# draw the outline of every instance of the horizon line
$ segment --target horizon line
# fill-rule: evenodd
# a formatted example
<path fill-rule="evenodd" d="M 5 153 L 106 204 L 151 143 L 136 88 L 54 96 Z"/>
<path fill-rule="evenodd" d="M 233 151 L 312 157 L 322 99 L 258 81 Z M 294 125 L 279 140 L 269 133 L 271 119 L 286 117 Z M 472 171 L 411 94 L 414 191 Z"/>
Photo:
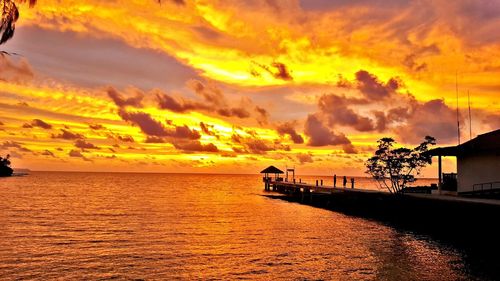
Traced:
<path fill-rule="evenodd" d="M 205 172 L 142 172 L 120 171 L 99 171 L 69 170 L 40 170 L 20 169 L 16 170 L 26 170 L 29 172 L 42 172 L 65 173 L 117 173 L 124 174 L 122 173 L 139 174 L 182 174 L 191 175 L 195 174 L 204 175 L 258 175 L 261 173 L 219 173 L 215 172 L 211 173 Z M 329 177 L 333 177 L 333 175 L 309 174 L 303 174 L 300 176 L 314 176 Z M 349 177 L 353 177 L 372 178 L 369 176 L 358 176 L 346 175 L 345 176 Z M 431 177 L 421 177 L 415 179 L 438 179 Z M 344 175 L 336 175 L 342 177 Z"/>

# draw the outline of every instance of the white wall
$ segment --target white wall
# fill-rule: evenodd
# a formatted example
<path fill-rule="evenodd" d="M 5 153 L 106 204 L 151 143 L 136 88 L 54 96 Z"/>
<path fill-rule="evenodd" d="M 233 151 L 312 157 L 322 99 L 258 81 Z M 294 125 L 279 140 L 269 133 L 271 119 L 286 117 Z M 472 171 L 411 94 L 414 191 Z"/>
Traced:
<path fill-rule="evenodd" d="M 457 162 L 458 182 L 458 192 L 472 191 L 474 183 L 475 184 L 494 182 L 500 182 L 500 154 L 494 154 L 490 155 L 479 155 L 460 157 Z M 495 187 L 500 187 L 497 183 Z"/>

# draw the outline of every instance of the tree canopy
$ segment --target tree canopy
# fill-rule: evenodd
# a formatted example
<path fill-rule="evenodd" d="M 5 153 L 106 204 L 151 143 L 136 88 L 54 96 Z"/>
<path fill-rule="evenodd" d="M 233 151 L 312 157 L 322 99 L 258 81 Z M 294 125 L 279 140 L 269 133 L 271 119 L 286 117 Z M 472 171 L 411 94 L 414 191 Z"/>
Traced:
<path fill-rule="evenodd" d="M 6 42 L 13 37 L 15 29 L 15 24 L 19 18 L 19 11 L 16 4 L 14 0 L 1 0 L 2 8 L 2 16 L 0 22 L 0 45 Z M 31 7 L 35 5 L 37 0 L 17 0 L 18 3 L 28 2 Z"/>
<path fill-rule="evenodd" d="M 396 143 L 394 139 L 390 138 L 383 138 L 378 141 L 378 147 L 374 156 L 367 160 L 365 164 L 367 168 L 366 173 L 370 174 L 379 184 L 381 188 L 386 188 L 392 193 L 400 193 L 410 183 L 416 181 L 415 176 L 420 174 L 422 168 L 432 163 L 432 157 L 427 153 L 429 146 L 436 144 L 434 137 L 426 136 L 423 143 L 412 149 L 401 147 L 395 148 Z"/>

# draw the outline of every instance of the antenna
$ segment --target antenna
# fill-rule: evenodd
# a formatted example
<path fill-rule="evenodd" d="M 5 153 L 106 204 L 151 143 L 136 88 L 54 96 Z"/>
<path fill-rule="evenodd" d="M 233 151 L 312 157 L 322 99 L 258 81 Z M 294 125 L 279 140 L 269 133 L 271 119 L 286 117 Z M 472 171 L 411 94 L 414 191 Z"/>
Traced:
<path fill-rule="evenodd" d="M 469 125 L 470 141 L 472 138 L 472 126 L 471 111 L 470 96 L 469 89 L 468 91 L 468 103 L 469 119 Z"/>
<path fill-rule="evenodd" d="M 457 124 L 457 131 L 458 145 L 460 145 L 460 129 L 459 112 L 459 105 L 458 98 L 459 100 L 458 87 L 458 71 L 456 71 L 456 106 Z"/>

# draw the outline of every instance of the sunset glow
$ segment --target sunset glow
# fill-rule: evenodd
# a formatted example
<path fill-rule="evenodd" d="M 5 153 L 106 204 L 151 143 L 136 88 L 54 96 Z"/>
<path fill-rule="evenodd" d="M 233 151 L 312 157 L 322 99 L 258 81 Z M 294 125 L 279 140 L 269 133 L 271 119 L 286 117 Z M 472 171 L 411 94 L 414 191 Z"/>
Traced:
<path fill-rule="evenodd" d="M 0 55 L 0 154 L 10 153 L 16 167 L 38 170 L 79 170 L 102 171 L 254 173 L 267 164 L 295 166 L 303 173 L 329 174 L 333 172 L 363 175 L 363 162 L 373 153 L 377 139 L 389 135 L 405 145 L 415 146 L 426 135 L 435 136 L 439 145 L 457 144 L 456 89 L 457 80 L 462 140 L 469 140 L 468 92 L 470 93 L 472 112 L 472 136 L 500 128 L 500 36 L 497 29 L 500 24 L 500 5 L 498 1 L 374 1 L 362 1 L 282 0 L 228 1 L 176 0 L 158 2 L 151 0 L 117 1 L 41 0 L 33 8 L 20 4 L 20 16 L 13 39 L 0 46 L 0 50 L 20 55 Z M 444 162 L 445 168 L 452 167 L 451 159 Z"/>

